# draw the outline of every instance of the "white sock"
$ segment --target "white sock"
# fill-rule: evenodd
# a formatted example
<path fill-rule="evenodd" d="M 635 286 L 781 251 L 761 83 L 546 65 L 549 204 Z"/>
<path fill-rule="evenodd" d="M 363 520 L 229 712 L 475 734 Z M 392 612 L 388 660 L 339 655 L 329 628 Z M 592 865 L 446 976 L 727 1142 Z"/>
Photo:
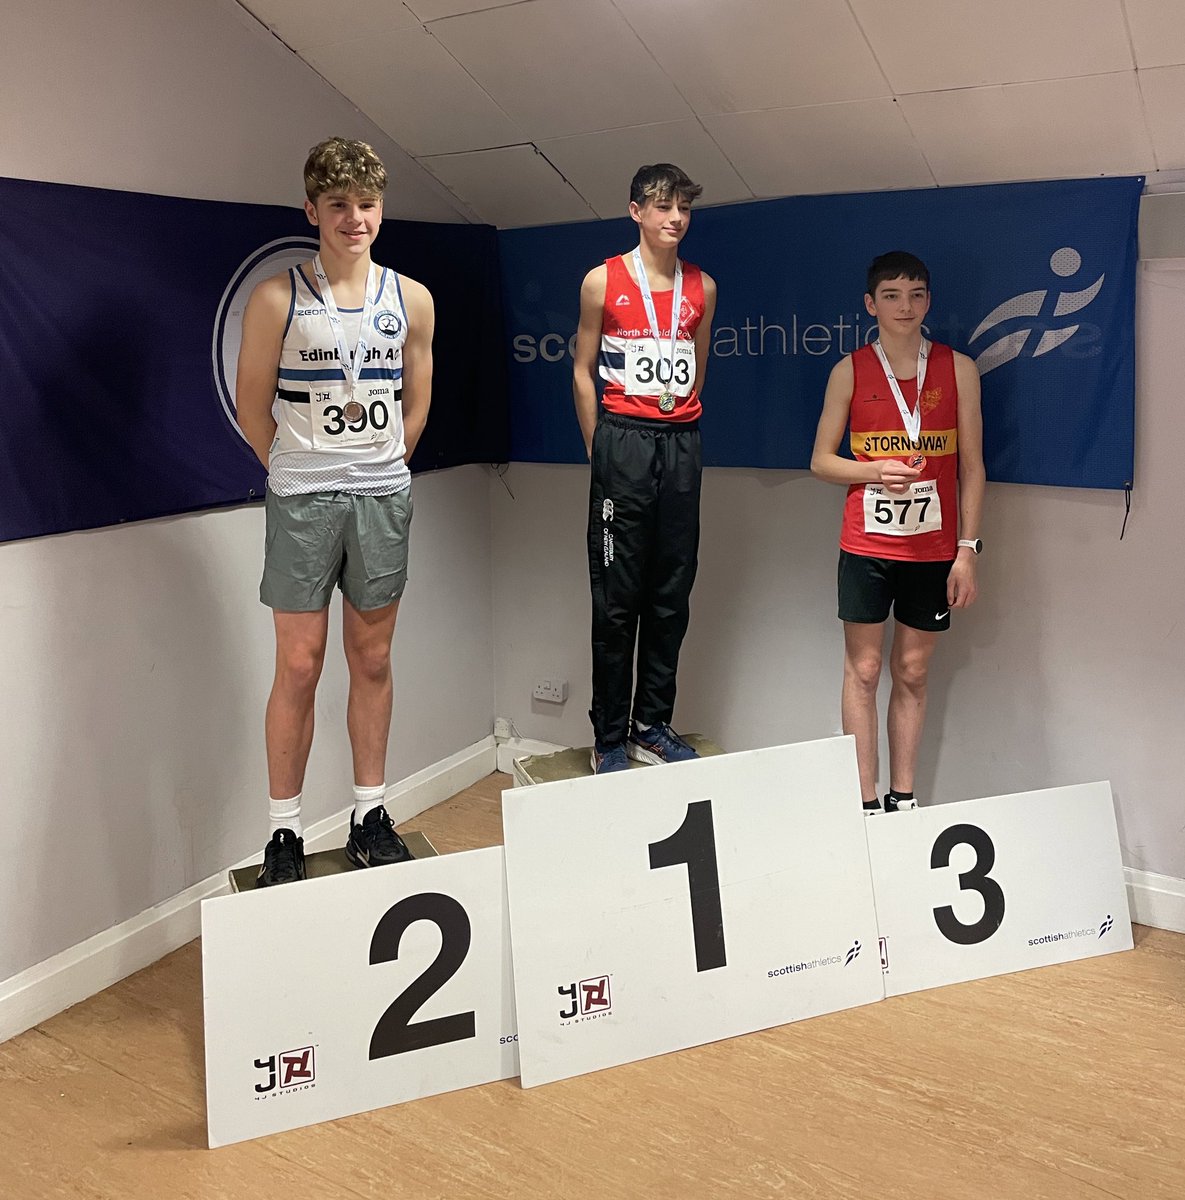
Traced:
<path fill-rule="evenodd" d="M 383 804 L 385 796 L 385 782 L 372 787 L 362 787 L 355 784 L 353 789 L 355 802 L 354 809 L 354 824 L 361 824 L 366 814 Z"/>
<path fill-rule="evenodd" d="M 304 837 L 300 814 L 302 794 L 298 794 L 290 799 L 277 799 L 269 796 L 269 840 L 279 829 L 290 829 L 297 838 Z"/>

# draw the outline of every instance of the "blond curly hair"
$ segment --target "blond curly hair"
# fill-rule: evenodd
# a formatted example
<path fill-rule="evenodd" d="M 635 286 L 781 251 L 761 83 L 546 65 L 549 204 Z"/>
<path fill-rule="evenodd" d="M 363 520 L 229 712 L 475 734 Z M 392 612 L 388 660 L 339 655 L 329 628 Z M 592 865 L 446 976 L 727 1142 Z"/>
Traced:
<path fill-rule="evenodd" d="M 386 169 L 373 148 L 365 142 L 337 137 L 333 137 L 320 143 L 310 151 L 304 167 L 304 183 L 308 199 L 313 202 L 323 193 L 330 191 L 380 197 L 389 183 Z"/>

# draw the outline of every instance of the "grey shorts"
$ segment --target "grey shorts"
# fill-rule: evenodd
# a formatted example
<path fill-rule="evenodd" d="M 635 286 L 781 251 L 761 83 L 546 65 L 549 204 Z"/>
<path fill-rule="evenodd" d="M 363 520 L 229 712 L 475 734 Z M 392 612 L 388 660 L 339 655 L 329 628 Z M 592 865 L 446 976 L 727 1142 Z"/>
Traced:
<path fill-rule="evenodd" d="M 335 584 L 356 608 L 363 611 L 386 607 L 400 598 L 406 585 L 409 531 L 412 515 L 411 488 L 390 495 L 371 496 L 340 492 L 322 492 L 283 497 L 267 492 L 264 570 L 260 586 L 260 601 L 272 609 L 291 612 L 316 612 L 328 607 Z"/>

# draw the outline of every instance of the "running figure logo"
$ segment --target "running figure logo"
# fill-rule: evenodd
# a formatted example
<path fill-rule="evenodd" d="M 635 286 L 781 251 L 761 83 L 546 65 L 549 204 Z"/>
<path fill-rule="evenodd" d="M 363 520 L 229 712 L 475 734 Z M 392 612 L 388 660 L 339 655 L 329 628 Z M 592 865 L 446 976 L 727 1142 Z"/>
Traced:
<path fill-rule="evenodd" d="M 1038 357 L 1048 353 L 1071 338 L 1080 328 L 1079 322 L 1054 327 L 1051 322 L 1080 311 L 1093 301 L 1101 289 L 1106 277 L 1105 272 L 1086 287 L 1075 290 L 1040 289 L 1016 295 L 996 306 L 978 325 L 969 340 L 972 345 L 986 334 L 1006 324 L 1013 328 L 997 338 L 974 356 L 980 376 L 1019 357 Z M 1050 255 L 1049 266 L 1054 274 L 1066 280 L 1077 274 L 1082 265 L 1082 256 L 1074 247 L 1063 246 Z M 1031 318 L 1018 328 L 1016 318 Z"/>

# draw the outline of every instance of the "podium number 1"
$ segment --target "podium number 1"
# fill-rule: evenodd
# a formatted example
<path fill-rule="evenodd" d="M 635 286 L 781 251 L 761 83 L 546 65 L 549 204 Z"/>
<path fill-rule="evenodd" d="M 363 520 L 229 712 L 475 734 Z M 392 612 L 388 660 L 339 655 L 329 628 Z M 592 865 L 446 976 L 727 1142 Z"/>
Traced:
<path fill-rule="evenodd" d="M 726 966 L 726 953 L 711 800 L 689 802 L 682 825 L 664 840 L 648 844 L 650 870 L 686 864 L 697 973 Z"/>

